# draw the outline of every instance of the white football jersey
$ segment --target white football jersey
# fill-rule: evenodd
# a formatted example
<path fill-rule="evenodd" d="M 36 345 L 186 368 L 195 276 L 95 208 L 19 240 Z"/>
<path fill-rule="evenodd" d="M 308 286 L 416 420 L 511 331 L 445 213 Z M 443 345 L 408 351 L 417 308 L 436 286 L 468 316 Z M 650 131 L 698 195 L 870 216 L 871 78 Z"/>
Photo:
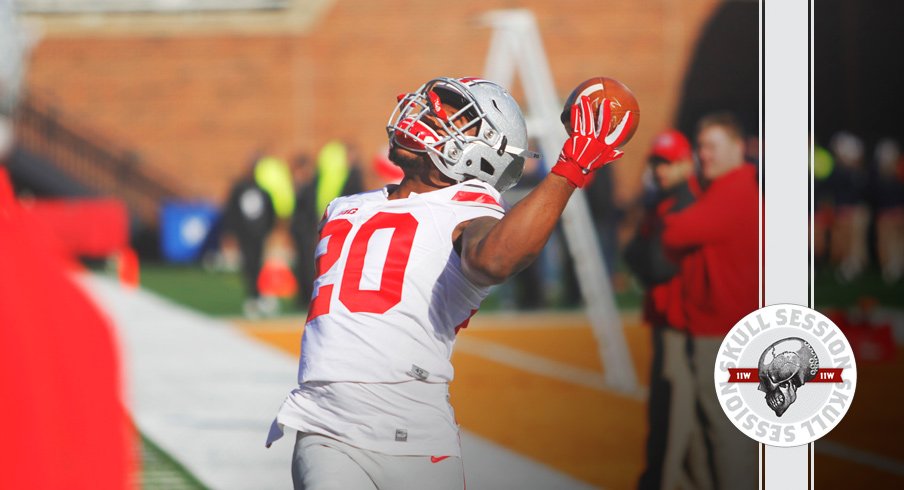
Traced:
<path fill-rule="evenodd" d="M 453 248 L 452 233 L 459 223 L 484 216 L 502 218 L 504 213 L 499 193 L 492 186 L 477 180 L 470 180 L 446 188 L 395 200 L 388 200 L 389 188 L 336 199 L 328 207 L 323 220 L 316 255 L 318 275 L 303 337 L 298 379 L 299 384 L 311 382 L 345 382 L 390 383 L 417 380 L 447 384 L 454 377 L 450 358 L 458 328 L 466 324 L 490 289 L 475 285 L 463 275 L 460 258 Z"/>

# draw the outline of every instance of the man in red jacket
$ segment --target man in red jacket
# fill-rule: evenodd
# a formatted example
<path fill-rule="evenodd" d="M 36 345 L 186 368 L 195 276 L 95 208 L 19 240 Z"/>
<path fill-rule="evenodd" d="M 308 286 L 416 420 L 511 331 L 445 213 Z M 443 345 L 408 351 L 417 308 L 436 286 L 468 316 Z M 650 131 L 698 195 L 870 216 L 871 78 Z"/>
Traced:
<path fill-rule="evenodd" d="M 683 479 L 688 479 L 703 488 L 701 480 L 707 480 L 706 471 L 699 471 L 701 459 L 699 427 L 695 420 L 696 400 L 691 384 L 693 377 L 687 352 L 688 338 L 678 263 L 667 257 L 663 249 L 661 237 L 665 217 L 678 212 L 693 204 L 699 191 L 694 172 L 692 147 L 687 138 L 678 130 L 667 130 L 655 137 L 648 159 L 656 188 L 650 193 L 644 218 L 625 252 L 626 262 L 646 291 L 644 302 L 644 321 L 651 326 L 652 356 L 648 405 L 648 435 L 646 447 L 646 468 L 638 483 L 639 490 L 673 488 Z"/>
<path fill-rule="evenodd" d="M 716 489 L 757 488 L 757 470 L 756 443 L 736 429 L 722 411 L 713 386 L 713 371 L 718 350 L 723 339 L 733 325 L 744 316 L 758 308 L 758 218 L 759 194 L 755 167 L 745 162 L 744 133 L 736 118 L 727 112 L 705 116 L 698 125 L 698 153 L 707 187 L 695 204 L 680 212 L 666 217 L 662 240 L 667 252 L 680 258 L 683 303 L 690 337 L 689 353 L 700 420 L 713 466 L 711 475 Z"/>

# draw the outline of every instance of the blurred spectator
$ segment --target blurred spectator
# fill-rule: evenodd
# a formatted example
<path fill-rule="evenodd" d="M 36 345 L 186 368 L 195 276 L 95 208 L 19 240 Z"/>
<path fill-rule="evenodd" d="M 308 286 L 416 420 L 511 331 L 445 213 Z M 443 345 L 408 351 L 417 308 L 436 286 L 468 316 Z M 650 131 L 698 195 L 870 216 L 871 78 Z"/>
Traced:
<path fill-rule="evenodd" d="M 290 225 L 290 233 L 294 244 L 295 254 L 295 266 L 294 270 L 298 287 L 297 303 L 301 307 L 306 308 L 311 296 L 315 273 L 314 260 L 315 247 L 318 241 L 317 232 L 318 221 L 320 217 L 317 213 L 315 172 L 314 163 L 308 155 L 302 154 L 295 158 L 293 170 L 293 175 L 296 186 L 295 208 Z"/>
<path fill-rule="evenodd" d="M 264 156 L 257 161 L 254 172 L 255 181 L 269 196 L 272 202 L 276 218 L 270 234 L 275 240 L 265 240 L 263 265 L 258 277 L 258 286 L 261 297 L 260 305 L 262 313 L 269 316 L 277 313 L 279 308 L 278 297 L 293 297 L 298 293 L 295 277 L 289 266 L 288 251 L 283 244 L 286 237 L 286 228 L 295 208 L 295 189 L 291 170 L 288 164 L 280 158 L 272 156 Z"/>
<path fill-rule="evenodd" d="M 255 175 L 257 167 L 256 159 L 234 185 L 227 201 L 223 215 L 223 232 L 234 237 L 238 244 L 241 255 L 242 270 L 246 293 L 246 299 L 243 305 L 244 314 L 251 319 L 274 313 L 277 306 L 275 298 L 265 298 L 261 296 L 258 285 L 258 279 L 263 265 L 264 249 L 267 238 L 276 223 L 276 213 L 271 196 L 256 182 Z"/>
<path fill-rule="evenodd" d="M 505 290 L 511 288 L 514 306 L 520 310 L 540 309 L 546 306 L 545 290 L 542 286 L 544 282 L 542 274 L 546 247 L 544 251 L 538 259 L 533 261 L 525 268 L 512 277 L 510 284 L 502 284 L 500 289 Z M 542 179 L 546 173 L 540 165 L 539 159 L 526 159 L 524 167 L 522 177 L 515 186 L 505 192 L 505 201 L 508 206 L 513 206 L 528 194 Z"/>
<path fill-rule="evenodd" d="M 341 196 L 356 194 L 364 191 L 365 187 L 364 183 L 365 179 L 363 162 L 361 158 L 361 154 L 357 145 L 351 143 L 347 143 L 346 148 L 348 167 L 348 174 L 340 192 Z"/>
<path fill-rule="evenodd" d="M 676 488 L 681 481 L 693 482 L 695 488 L 706 487 L 698 480 L 708 478 L 704 471 L 693 471 L 702 464 L 699 428 L 695 415 L 694 379 L 687 351 L 688 341 L 686 320 L 681 295 L 682 291 L 678 265 L 665 255 L 661 239 L 665 217 L 685 209 L 695 201 L 699 188 L 693 175 L 694 167 L 691 145 L 683 134 L 675 130 L 668 130 L 655 137 L 648 159 L 655 185 L 641 224 L 625 251 L 626 263 L 645 289 L 644 319 L 652 328 L 652 364 L 650 374 L 646 468 L 637 487 L 641 489 Z M 697 446 L 693 459 L 689 457 L 693 435 Z"/>
<path fill-rule="evenodd" d="M 901 156 L 901 149 L 897 142 L 891 139 L 881 139 L 875 150 L 876 172 L 875 186 L 872 194 L 876 207 L 876 238 L 879 264 L 884 281 L 890 285 L 899 281 L 904 273 L 904 160 Z"/>
<path fill-rule="evenodd" d="M 277 217 L 281 219 L 287 219 L 291 217 L 295 206 L 295 195 L 291 170 L 284 160 L 273 156 L 265 156 L 257 160 L 254 169 L 254 179 L 257 185 L 269 195 Z"/>
<path fill-rule="evenodd" d="M 759 164 L 759 154 L 760 140 L 758 135 L 748 135 L 745 142 L 745 160 L 758 166 Z"/>
<path fill-rule="evenodd" d="M 292 217 L 290 228 L 296 251 L 296 275 L 299 293 L 296 300 L 300 306 L 306 306 L 311 298 L 314 275 L 315 254 L 316 246 L 319 241 L 319 221 L 329 203 L 337 197 L 359 193 L 364 190 L 361 164 L 357 150 L 353 145 L 348 146 L 337 140 L 333 140 L 325 145 L 318 154 L 316 165 L 308 161 L 306 155 L 295 162 L 295 179 L 297 186 L 295 211 Z"/>
<path fill-rule="evenodd" d="M 607 271 L 611 278 L 615 270 L 616 262 L 619 252 L 618 236 L 617 232 L 622 213 L 614 200 L 614 166 L 605 166 L 596 173 L 592 181 L 585 189 L 585 193 L 588 202 Z"/>
<path fill-rule="evenodd" d="M 680 278 L 689 339 L 688 353 L 693 374 L 692 387 L 697 405 L 697 413 L 706 443 L 708 459 L 712 464 L 710 475 L 715 489 L 756 488 L 757 476 L 756 443 L 737 430 L 722 410 L 713 387 L 713 368 L 721 341 L 735 323 L 758 306 L 758 216 L 759 196 L 755 166 L 745 163 L 745 147 L 743 130 L 736 118 L 730 113 L 718 113 L 705 116 L 698 125 L 698 152 L 703 176 L 708 184 L 696 203 L 679 212 L 665 216 L 665 226 L 662 241 L 667 253 L 681 260 Z"/>
<path fill-rule="evenodd" d="M 834 155 L 836 163 L 832 178 L 832 188 L 836 213 L 832 228 L 830 247 L 831 261 L 835 265 L 838 278 L 843 281 L 851 281 L 861 274 L 868 263 L 867 235 L 869 223 L 869 210 L 866 204 L 866 194 L 868 183 L 868 176 L 864 167 L 864 146 L 860 138 L 846 131 L 842 131 L 834 135 L 830 142 L 830 149 Z"/>
<path fill-rule="evenodd" d="M 559 296 L 559 305 L 566 308 L 576 308 L 581 307 L 583 300 L 583 296 L 577 276 L 575 260 L 570 248 L 567 237 L 561 222 L 559 222 L 549 241 L 556 244 L 559 256 L 558 273 L 560 278 L 561 290 Z M 604 168 L 599 171 L 607 170 Z"/>
<path fill-rule="evenodd" d="M 814 234 L 814 258 L 817 264 L 823 265 L 828 258 L 830 232 L 834 218 L 834 203 L 830 186 L 830 178 L 834 170 L 834 159 L 829 151 L 819 145 L 815 145 L 814 152 L 813 172 L 814 178 L 814 214 L 813 218 Z"/>
<path fill-rule="evenodd" d="M 357 153 L 354 149 L 350 152 L 349 147 L 337 140 L 333 140 L 325 145 L 318 154 L 315 181 L 316 203 L 319 217 L 326 209 L 327 205 L 334 199 L 339 196 L 355 194 L 363 191 L 363 182 L 361 173 L 360 162 L 357 157 Z"/>

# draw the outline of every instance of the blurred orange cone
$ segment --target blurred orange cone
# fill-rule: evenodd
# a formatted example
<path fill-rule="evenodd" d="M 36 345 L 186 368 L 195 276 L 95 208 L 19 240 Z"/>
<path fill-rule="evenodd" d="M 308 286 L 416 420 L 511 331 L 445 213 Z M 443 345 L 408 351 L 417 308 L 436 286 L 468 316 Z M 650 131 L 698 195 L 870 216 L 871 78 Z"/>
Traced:
<path fill-rule="evenodd" d="M 275 259 L 271 259 L 266 261 L 258 277 L 258 287 L 262 296 L 270 296 L 284 298 L 289 298 L 294 297 L 297 292 L 297 284 L 294 275 L 288 266 L 283 261 Z"/>
<path fill-rule="evenodd" d="M 140 272 L 140 267 L 138 257 L 134 250 L 129 247 L 125 247 L 118 253 L 118 274 L 121 284 L 131 288 L 136 288 L 139 286 Z"/>

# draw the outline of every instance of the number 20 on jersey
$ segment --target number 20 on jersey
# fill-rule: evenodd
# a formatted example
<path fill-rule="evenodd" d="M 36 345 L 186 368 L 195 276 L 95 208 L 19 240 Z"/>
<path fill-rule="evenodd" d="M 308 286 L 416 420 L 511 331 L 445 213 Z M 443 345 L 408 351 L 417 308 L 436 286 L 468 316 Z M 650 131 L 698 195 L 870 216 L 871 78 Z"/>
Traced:
<path fill-rule="evenodd" d="M 418 222 L 410 213 L 397 213 L 379 212 L 362 224 L 352 238 L 350 246 L 343 258 L 343 248 L 354 226 L 349 220 L 340 218 L 327 222 L 322 229 L 320 236 L 321 243 L 328 238 L 325 251 L 316 258 L 317 275 L 315 285 L 325 273 L 336 267 L 343 267 L 339 284 L 320 284 L 314 291 L 306 322 L 330 312 L 334 286 L 339 288 L 338 300 L 350 311 L 356 313 L 363 312 L 383 314 L 401 301 L 403 280 L 410 256 Z M 393 230 L 379 283 L 379 289 L 361 289 L 361 282 L 370 239 L 378 230 Z"/>

